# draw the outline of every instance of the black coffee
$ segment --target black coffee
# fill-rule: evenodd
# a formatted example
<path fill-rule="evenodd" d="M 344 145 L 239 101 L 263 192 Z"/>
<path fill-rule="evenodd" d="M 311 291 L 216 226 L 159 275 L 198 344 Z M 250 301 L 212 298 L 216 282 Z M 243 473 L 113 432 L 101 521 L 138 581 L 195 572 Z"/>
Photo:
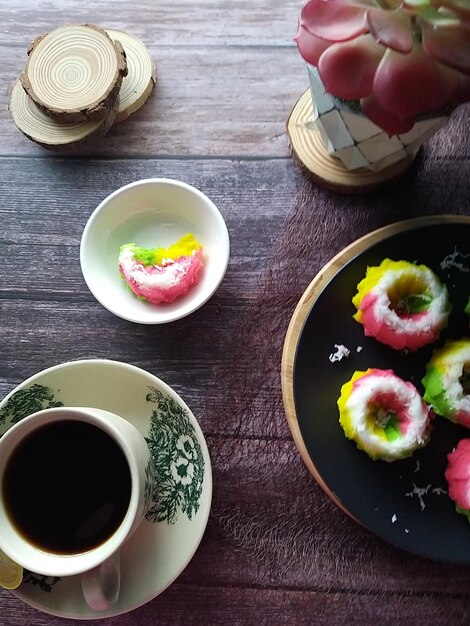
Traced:
<path fill-rule="evenodd" d="M 122 450 L 110 436 L 96 426 L 84 422 L 64 420 L 42 427 L 29 436 L 19 445 L 6 466 L 2 489 L 8 515 L 16 528 L 29 542 L 44 550 L 55 553 L 75 554 L 90 550 L 105 541 L 117 529 L 124 517 L 130 501 L 131 481 L 129 466 Z"/>

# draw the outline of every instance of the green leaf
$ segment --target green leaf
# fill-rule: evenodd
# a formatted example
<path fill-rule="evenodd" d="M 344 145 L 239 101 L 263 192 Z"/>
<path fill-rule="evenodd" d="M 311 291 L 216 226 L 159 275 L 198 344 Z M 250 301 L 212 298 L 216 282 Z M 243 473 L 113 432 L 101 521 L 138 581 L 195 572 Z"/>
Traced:
<path fill-rule="evenodd" d="M 55 400 L 53 391 L 48 387 L 34 383 L 31 387 L 24 388 L 19 390 L 12 395 L 0 411 L 0 425 L 8 421 L 14 424 L 31 414 L 43 409 L 52 407 L 63 406 L 63 403 Z"/>

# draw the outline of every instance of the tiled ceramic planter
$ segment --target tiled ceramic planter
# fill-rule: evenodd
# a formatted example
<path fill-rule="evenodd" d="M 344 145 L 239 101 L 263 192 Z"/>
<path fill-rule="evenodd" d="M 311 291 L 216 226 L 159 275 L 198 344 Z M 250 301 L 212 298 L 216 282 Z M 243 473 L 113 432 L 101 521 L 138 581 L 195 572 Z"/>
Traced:
<path fill-rule="evenodd" d="M 448 114 L 422 117 L 409 132 L 391 137 L 360 112 L 353 109 L 349 105 L 326 93 L 323 84 L 315 67 L 308 65 L 310 84 L 314 117 L 313 121 L 321 136 L 328 154 L 339 159 L 348 170 L 363 168 L 376 172 L 415 154 L 423 143 L 448 121 Z"/>

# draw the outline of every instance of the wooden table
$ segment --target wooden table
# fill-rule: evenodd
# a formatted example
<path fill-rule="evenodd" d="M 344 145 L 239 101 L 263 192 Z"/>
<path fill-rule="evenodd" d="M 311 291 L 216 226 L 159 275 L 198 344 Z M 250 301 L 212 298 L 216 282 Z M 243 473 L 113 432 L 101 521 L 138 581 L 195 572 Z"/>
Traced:
<path fill-rule="evenodd" d="M 132 612 L 101 622 L 118 626 L 161 624 L 466 624 L 470 622 L 470 569 L 429 561 L 395 549 L 356 524 L 327 498 L 303 464 L 287 425 L 281 396 L 280 365 L 283 340 L 296 303 L 317 271 L 342 248 L 369 231 L 401 219 L 444 213 L 470 215 L 470 151 L 467 110 L 459 109 L 448 127 L 429 142 L 410 171 L 398 182 L 371 194 L 340 195 L 313 184 L 291 160 L 284 127 L 291 108 L 307 86 L 307 73 L 293 42 L 300 1 L 147 0 L 82 3 L 75 0 L 3 0 L 0 4 L 2 71 L 0 77 L 0 260 L 0 396 L 4 396 L 25 378 L 56 363 L 88 358 L 106 358 L 132 363 L 162 378 L 186 399 L 205 433 L 212 460 L 214 484 L 213 506 L 206 533 L 194 558 L 175 583 L 153 601 Z M 162 326 L 139 326 L 110 315 L 91 295 L 80 273 L 79 244 L 86 221 L 99 202 L 113 190 L 134 180 L 161 176 L 180 179 L 198 187 L 217 204 L 227 223 L 231 239 L 231 259 L 225 279 L 209 303 L 188 318 Z M 12 124 L 7 108 L 9 89 L 25 63 L 27 46 L 34 37 L 58 25 L 88 22 L 133 33 L 150 47 L 159 71 L 156 90 L 144 108 L 111 131 L 99 144 L 73 156 L 46 151 L 26 139 Z M 66 625 L 73 621 L 41 614 L 2 589 L 0 593 L 0 624 L 4 626 Z"/>

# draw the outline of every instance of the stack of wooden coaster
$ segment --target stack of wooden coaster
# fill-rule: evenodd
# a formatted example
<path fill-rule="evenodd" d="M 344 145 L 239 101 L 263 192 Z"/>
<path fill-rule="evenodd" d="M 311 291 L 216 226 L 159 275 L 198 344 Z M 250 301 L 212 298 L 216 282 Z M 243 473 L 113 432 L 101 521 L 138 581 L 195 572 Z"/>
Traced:
<path fill-rule="evenodd" d="M 9 104 L 10 113 L 15 124 L 29 139 L 45 147 L 65 150 L 78 147 L 92 137 L 103 136 L 114 123 L 121 122 L 143 105 L 150 95 L 156 82 L 156 68 L 150 53 L 140 40 L 122 31 L 103 29 L 91 24 L 63 26 L 35 39 L 28 50 L 28 60 L 26 66 L 12 87 Z"/>

